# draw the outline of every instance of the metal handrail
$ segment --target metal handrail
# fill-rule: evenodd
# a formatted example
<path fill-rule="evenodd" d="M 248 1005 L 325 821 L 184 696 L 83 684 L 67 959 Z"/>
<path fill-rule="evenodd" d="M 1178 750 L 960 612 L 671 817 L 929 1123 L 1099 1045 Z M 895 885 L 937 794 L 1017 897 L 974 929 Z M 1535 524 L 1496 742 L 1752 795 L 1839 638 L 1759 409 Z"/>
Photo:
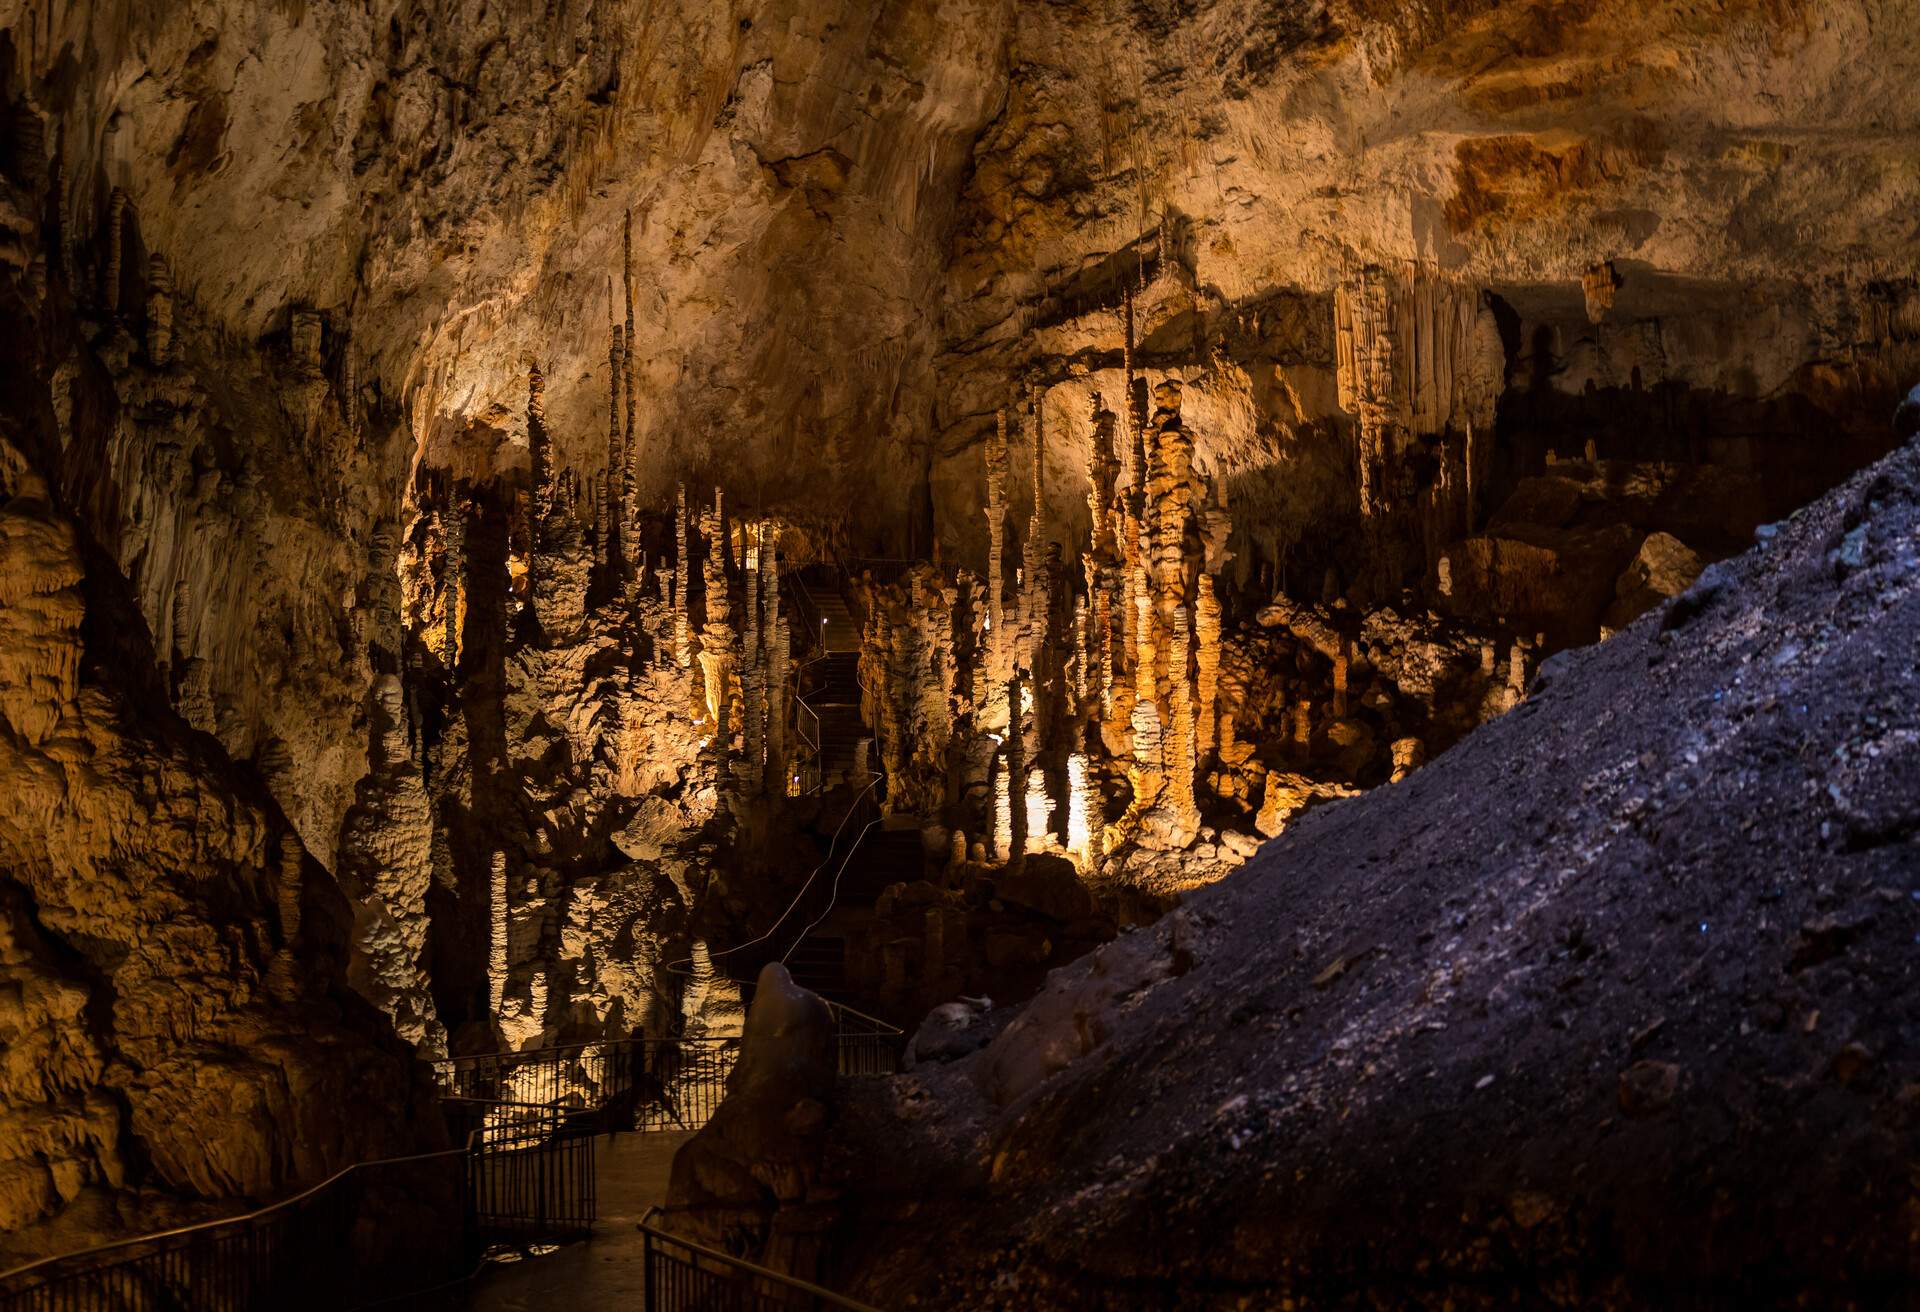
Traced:
<path fill-rule="evenodd" d="M 855 1312 L 881 1312 L 877 1308 L 836 1293 L 816 1284 L 737 1257 L 673 1233 L 653 1224 L 654 1218 L 665 1214 L 663 1208 L 656 1206 L 647 1211 L 637 1226 L 644 1239 L 644 1270 L 647 1288 L 647 1309 L 653 1309 L 654 1274 L 656 1258 L 655 1241 L 662 1241 L 696 1254 L 733 1272 L 793 1293 L 805 1294 L 816 1301 L 815 1305 Z"/>
<path fill-rule="evenodd" d="M 0 1272 L 1 1283 L 52 1264 L 77 1260 L 119 1249 L 147 1244 L 220 1227 L 254 1222 L 296 1205 L 323 1192 L 355 1172 L 467 1154 L 475 1148 L 478 1135 L 476 1131 L 462 1147 L 353 1163 L 301 1192 L 255 1210 L 109 1242 L 78 1250 L 47 1256 Z"/>

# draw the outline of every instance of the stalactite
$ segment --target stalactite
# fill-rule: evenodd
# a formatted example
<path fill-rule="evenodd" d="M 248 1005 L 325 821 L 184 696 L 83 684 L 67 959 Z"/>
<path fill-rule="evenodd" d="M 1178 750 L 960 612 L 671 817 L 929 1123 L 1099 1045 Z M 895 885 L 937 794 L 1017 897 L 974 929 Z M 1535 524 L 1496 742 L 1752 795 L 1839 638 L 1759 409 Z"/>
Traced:
<path fill-rule="evenodd" d="M 55 195 L 56 235 L 58 264 L 64 284 L 70 289 L 75 289 L 75 268 L 74 255 L 75 239 L 70 178 L 65 156 L 63 129 L 60 157 L 53 170 L 52 183 Z"/>
<path fill-rule="evenodd" d="M 1134 391 L 1135 387 L 1134 348 L 1135 323 L 1132 279 L 1126 281 L 1124 293 L 1123 382 L 1122 414 L 1124 421 L 1122 437 L 1124 443 L 1121 456 L 1122 471 L 1126 484 L 1137 490 L 1144 484 L 1145 472 L 1141 458 L 1142 436 L 1134 419 Z"/>
<path fill-rule="evenodd" d="M 546 429 L 544 403 L 544 376 L 537 362 L 530 362 L 528 368 L 528 395 L 526 417 L 529 448 L 532 495 L 532 527 L 535 537 L 535 559 L 539 554 L 539 538 L 554 511 L 555 489 L 549 437 Z"/>
<path fill-rule="evenodd" d="M 15 108 L 11 126 L 12 159 L 19 178 L 28 194 L 37 196 L 47 176 L 46 120 L 30 96 L 23 96 Z"/>
<path fill-rule="evenodd" d="M 129 197 L 124 188 L 116 187 L 111 191 L 107 229 L 107 252 L 103 275 L 103 302 L 109 315 L 117 314 L 119 307 L 121 272 L 123 257 L 125 215 L 129 205 Z"/>
<path fill-rule="evenodd" d="M 625 467 L 621 406 L 625 347 L 622 326 L 610 322 L 609 369 L 610 384 L 609 403 L 608 459 L 601 499 L 608 561 L 618 574 L 624 578 L 630 545 L 626 541 L 627 502 L 625 492 Z M 638 542 L 631 545 L 637 555 Z"/>
<path fill-rule="evenodd" d="M 459 654 L 460 623 L 464 605 L 464 551 L 466 526 L 464 508 L 459 499 L 454 496 L 446 508 L 444 534 L 446 546 L 446 554 L 443 584 L 444 627 L 442 657 L 445 669 L 450 680 L 456 676 Z"/>
<path fill-rule="evenodd" d="M 280 869 L 276 890 L 276 899 L 281 929 L 282 945 L 291 949 L 301 942 L 302 883 L 304 864 L 304 851 L 296 834 L 290 832 L 282 836 Z"/>

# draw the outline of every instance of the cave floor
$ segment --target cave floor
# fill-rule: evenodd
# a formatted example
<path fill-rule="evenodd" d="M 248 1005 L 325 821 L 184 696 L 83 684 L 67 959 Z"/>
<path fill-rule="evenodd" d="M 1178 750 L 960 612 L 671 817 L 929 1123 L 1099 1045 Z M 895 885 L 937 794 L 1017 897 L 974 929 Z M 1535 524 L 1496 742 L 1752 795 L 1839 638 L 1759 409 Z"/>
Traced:
<path fill-rule="evenodd" d="M 644 1246 L 637 1225 L 649 1208 L 665 1203 L 674 1152 L 691 1136 L 690 1132 L 603 1135 L 595 1146 L 597 1217 L 590 1240 L 567 1245 L 547 1255 L 493 1265 L 476 1280 L 467 1306 L 475 1312 L 521 1312 L 558 1307 L 639 1307 L 645 1296 Z"/>

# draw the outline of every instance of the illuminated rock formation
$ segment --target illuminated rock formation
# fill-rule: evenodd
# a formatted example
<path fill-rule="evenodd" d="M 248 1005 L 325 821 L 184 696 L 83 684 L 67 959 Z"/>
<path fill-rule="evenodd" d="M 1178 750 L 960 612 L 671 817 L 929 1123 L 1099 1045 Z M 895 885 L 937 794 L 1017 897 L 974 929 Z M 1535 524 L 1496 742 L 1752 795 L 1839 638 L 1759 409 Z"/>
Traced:
<path fill-rule="evenodd" d="M 427 1056 L 445 1055 L 446 1041 L 430 991 L 425 959 L 428 929 L 426 900 L 432 873 L 432 810 L 411 745 L 403 685 L 394 675 L 377 679 L 371 706 L 376 737 L 368 774 L 356 790 L 357 800 L 343 823 L 338 877 L 354 905 L 353 955 L 348 976 L 356 989 L 388 1013 L 400 1035 Z"/>

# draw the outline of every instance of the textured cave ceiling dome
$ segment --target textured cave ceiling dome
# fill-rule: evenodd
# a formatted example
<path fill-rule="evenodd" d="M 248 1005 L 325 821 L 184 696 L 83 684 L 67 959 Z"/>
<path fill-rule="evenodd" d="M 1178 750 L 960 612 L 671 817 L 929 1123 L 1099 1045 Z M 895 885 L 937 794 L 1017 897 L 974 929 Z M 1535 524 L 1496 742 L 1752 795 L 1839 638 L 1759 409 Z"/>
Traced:
<path fill-rule="evenodd" d="M 103 213 L 111 187 L 125 188 L 146 250 L 163 253 L 194 312 L 245 341 L 277 331 L 292 305 L 312 306 L 366 378 L 403 407 L 421 460 L 475 477 L 525 460 L 512 439 L 523 360 L 537 356 L 550 375 L 549 412 L 563 462 L 587 467 L 604 451 L 608 322 L 623 320 L 622 227 L 633 216 L 634 346 L 649 498 L 664 503 L 677 479 L 726 483 L 739 502 L 769 509 L 915 486 L 943 460 L 975 448 L 1011 379 L 1042 350 L 1061 360 L 1114 345 L 1104 316 L 1033 342 L 1036 314 L 1085 270 L 1177 215 L 1188 234 L 1179 252 L 1204 315 L 1244 306 L 1278 286 L 1326 292 L 1354 265 L 1419 260 L 1478 282 L 1570 284 L 1603 260 L 1741 287 L 1784 275 L 1810 283 L 1877 259 L 1910 258 L 1912 67 L 1918 40 L 1891 0 L 1769 4 L 1481 3 L 714 5 L 472 3 L 220 5 L 198 16 L 123 0 L 80 8 L 21 5 L 14 46 L 62 149 L 80 213 Z M 877 527 L 906 517 L 897 499 L 864 508 Z"/>

